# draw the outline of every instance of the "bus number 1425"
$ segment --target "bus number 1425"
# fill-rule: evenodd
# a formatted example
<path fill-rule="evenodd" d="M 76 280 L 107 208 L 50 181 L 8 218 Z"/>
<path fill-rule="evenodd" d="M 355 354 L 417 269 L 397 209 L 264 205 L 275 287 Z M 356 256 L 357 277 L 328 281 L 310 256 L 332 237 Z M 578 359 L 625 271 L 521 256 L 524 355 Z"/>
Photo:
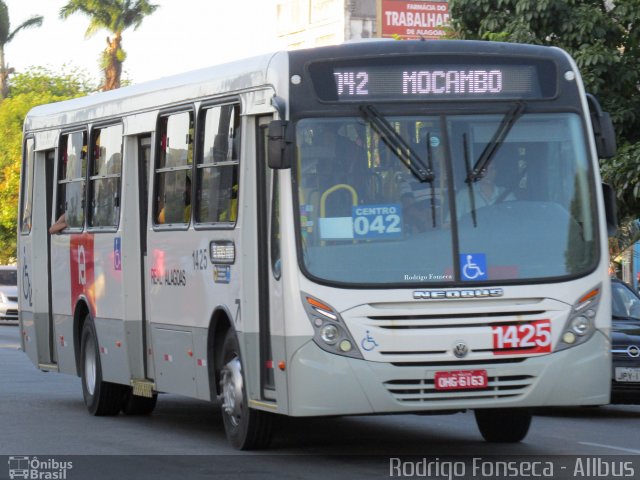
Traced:
<path fill-rule="evenodd" d="M 197 249 L 192 252 L 192 255 L 194 270 L 206 270 L 208 266 L 208 253 L 207 249 Z"/>
<path fill-rule="evenodd" d="M 539 320 L 525 323 L 492 326 L 494 355 L 517 354 L 547 353 L 551 352 L 551 324 L 550 320 Z"/>

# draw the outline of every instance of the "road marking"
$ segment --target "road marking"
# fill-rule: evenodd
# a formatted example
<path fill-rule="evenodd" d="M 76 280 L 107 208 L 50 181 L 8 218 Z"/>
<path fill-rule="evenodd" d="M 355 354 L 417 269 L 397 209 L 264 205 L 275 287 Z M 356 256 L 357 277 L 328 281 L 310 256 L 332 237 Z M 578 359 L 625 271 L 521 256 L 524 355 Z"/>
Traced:
<path fill-rule="evenodd" d="M 20 347 L 20 345 L 18 344 L 0 344 L 0 348 L 15 349 L 19 349 Z"/>
<path fill-rule="evenodd" d="M 600 447 L 605 448 L 627 452 L 629 453 L 640 454 L 640 450 L 626 448 L 613 446 L 604 444 L 593 443 L 589 442 L 578 442 L 583 445 Z"/>

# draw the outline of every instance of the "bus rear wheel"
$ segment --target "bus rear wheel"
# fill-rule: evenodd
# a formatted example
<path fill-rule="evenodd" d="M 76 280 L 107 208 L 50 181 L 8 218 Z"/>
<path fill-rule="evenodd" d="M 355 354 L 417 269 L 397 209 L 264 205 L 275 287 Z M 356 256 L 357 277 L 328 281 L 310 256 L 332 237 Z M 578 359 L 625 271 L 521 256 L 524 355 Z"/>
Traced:
<path fill-rule="evenodd" d="M 223 345 L 222 358 L 222 364 L 219 374 L 220 388 L 222 404 L 221 409 L 226 436 L 233 447 L 242 450 L 251 450 L 265 448 L 269 445 L 273 431 L 273 417 L 269 413 L 253 409 L 248 406 L 245 382 L 238 341 L 233 331 L 229 330 L 226 335 Z"/>
<path fill-rule="evenodd" d="M 96 416 L 108 416 L 117 415 L 122 407 L 126 390 L 126 386 L 103 381 L 96 329 L 92 318 L 87 314 L 81 334 L 80 352 L 81 358 L 80 366 L 84 401 L 90 413 Z"/>
<path fill-rule="evenodd" d="M 524 409 L 481 409 L 475 411 L 475 416 L 476 422 L 481 434 L 485 440 L 489 442 L 506 443 L 512 443 L 519 442 L 525 438 L 529 430 L 532 418 L 531 411 Z"/>

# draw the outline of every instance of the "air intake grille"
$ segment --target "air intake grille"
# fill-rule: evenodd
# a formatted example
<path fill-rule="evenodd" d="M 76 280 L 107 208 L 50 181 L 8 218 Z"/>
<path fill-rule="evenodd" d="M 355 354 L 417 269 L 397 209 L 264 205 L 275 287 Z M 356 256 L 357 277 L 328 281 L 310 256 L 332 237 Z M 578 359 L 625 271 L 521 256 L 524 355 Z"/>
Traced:
<path fill-rule="evenodd" d="M 535 377 L 527 375 L 519 375 L 517 376 L 500 376 L 488 378 L 488 387 L 476 390 L 436 390 L 433 379 L 390 380 L 383 384 L 396 401 L 404 403 L 436 403 L 440 401 L 479 399 L 495 399 L 522 396 L 533 384 Z"/>
<path fill-rule="evenodd" d="M 490 327 L 494 325 L 503 324 L 506 319 L 534 319 L 547 314 L 547 312 L 540 310 L 535 311 L 512 311 L 502 312 L 451 314 L 429 315 L 396 315 L 392 316 L 388 315 L 382 316 L 379 315 L 366 317 L 377 327 L 380 328 L 393 330 L 398 329 L 423 329 L 446 328 L 466 329 L 476 327 Z"/>

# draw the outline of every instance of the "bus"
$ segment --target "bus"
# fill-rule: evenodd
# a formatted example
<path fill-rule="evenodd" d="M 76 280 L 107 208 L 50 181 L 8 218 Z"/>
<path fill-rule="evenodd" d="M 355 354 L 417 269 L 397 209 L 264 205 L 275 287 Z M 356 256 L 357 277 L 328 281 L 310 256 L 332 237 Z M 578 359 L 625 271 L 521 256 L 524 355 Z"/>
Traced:
<path fill-rule="evenodd" d="M 85 405 L 92 415 L 150 414 L 160 393 L 178 394 L 219 404 L 227 438 L 238 450 L 268 447 L 277 414 L 296 417 L 474 411 L 479 431 L 487 441 L 516 442 L 527 436 L 533 407 L 607 404 L 610 398 L 610 294 L 607 235 L 615 226 L 612 189 L 601 183 L 597 160 L 616 153 L 611 118 L 585 90 L 574 61 L 561 49 L 517 44 L 465 41 L 376 41 L 274 53 L 32 109 L 25 119 L 18 234 L 21 339 L 23 349 L 38 369 L 80 376 Z"/>

